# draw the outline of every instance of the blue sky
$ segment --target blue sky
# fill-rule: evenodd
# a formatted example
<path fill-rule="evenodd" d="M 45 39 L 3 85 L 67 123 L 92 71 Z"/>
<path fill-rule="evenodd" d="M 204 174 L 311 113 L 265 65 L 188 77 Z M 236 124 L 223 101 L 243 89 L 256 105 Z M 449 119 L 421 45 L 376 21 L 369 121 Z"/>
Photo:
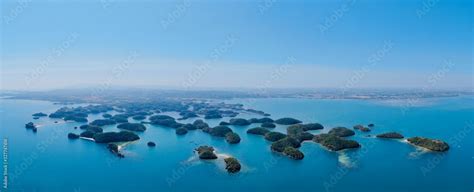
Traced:
<path fill-rule="evenodd" d="M 73 86 L 129 86 L 195 88 L 241 87 L 296 88 L 342 87 L 351 88 L 382 87 L 473 88 L 473 1 L 424 0 L 420 1 L 287 1 L 274 0 L 254 1 L 163 1 L 159 2 L 143 1 L 97 0 L 66 2 L 59 1 L 24 1 L 2 1 L 2 48 L 2 89 L 49 89 Z"/>

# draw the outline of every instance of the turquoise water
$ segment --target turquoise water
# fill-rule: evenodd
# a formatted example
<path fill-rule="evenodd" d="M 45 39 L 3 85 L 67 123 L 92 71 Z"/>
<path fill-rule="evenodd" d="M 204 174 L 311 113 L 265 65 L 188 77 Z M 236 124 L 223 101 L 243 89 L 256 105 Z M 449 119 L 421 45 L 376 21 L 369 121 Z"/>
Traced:
<path fill-rule="evenodd" d="M 456 98 L 424 100 L 409 108 L 405 108 L 404 102 L 394 102 L 346 100 L 268 99 L 246 100 L 232 100 L 272 114 L 273 118 L 288 116 L 298 118 L 306 122 L 321 122 L 325 127 L 344 126 L 351 127 L 356 124 L 374 123 L 376 126 L 371 133 L 358 133 L 350 139 L 358 140 L 362 145 L 360 149 L 341 152 L 329 152 L 313 142 L 304 142 L 301 149 L 305 154 L 303 161 L 294 161 L 270 151 L 269 143 L 261 137 L 244 133 L 247 129 L 256 126 L 238 127 L 230 127 L 242 137 L 241 144 L 231 145 L 221 138 L 213 138 L 199 131 L 190 131 L 187 135 L 177 136 L 173 129 L 149 125 L 147 131 L 139 134 L 142 139 L 125 147 L 126 158 L 119 159 L 112 155 L 104 146 L 85 140 L 69 140 L 66 134 L 70 132 L 80 133 L 72 127 L 82 125 L 78 123 L 62 123 L 54 124 L 48 117 L 33 121 L 30 115 L 36 112 L 52 112 L 61 107 L 45 101 L 0 100 L 1 138 L 7 138 L 9 191 L 241 191 L 245 190 L 262 191 L 472 191 L 474 187 L 474 98 Z M 427 153 L 400 141 L 383 140 L 367 137 L 367 134 L 377 134 L 388 131 L 397 131 L 408 137 L 413 136 L 422 136 L 446 140 L 452 146 L 448 153 Z M 239 159 L 244 167 L 239 174 L 230 175 L 225 171 L 222 159 L 210 162 L 197 160 L 192 149 L 201 144 L 213 145 L 221 156 L 230 155 Z M 24 128 L 24 124 L 30 120 L 40 125 L 36 134 Z M 149 140 L 157 143 L 156 148 L 150 148 L 145 145 Z M 211 126 L 219 124 L 220 120 L 208 121 Z M 285 126 L 278 126 L 275 130 L 285 132 Z M 115 131 L 114 126 L 108 126 L 104 131 Z M 247 119 L 254 116 L 249 114 L 240 114 Z M 90 116 L 89 120 L 100 118 L 101 115 Z M 312 133 L 326 132 L 326 129 Z"/>

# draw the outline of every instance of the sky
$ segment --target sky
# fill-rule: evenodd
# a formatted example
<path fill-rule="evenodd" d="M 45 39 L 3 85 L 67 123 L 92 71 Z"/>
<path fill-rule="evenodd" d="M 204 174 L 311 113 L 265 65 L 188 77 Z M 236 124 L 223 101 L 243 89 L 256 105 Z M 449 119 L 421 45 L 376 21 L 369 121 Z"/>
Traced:
<path fill-rule="evenodd" d="M 63 1 L 7 0 L 1 2 L 1 90 L 40 90 L 83 87 L 133 87 L 189 89 L 216 88 L 423 88 L 436 89 L 459 88 L 474 89 L 473 51 L 473 0 L 405 0 L 369 1 L 357 0 L 335 1 L 285 1 L 281 0 L 233 1 L 167 1 L 83 0 Z"/>

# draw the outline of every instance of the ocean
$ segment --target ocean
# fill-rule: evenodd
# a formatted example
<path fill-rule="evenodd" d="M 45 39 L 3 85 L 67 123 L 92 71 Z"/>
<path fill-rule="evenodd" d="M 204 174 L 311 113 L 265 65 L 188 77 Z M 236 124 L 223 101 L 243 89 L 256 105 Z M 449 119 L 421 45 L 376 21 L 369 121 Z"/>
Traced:
<path fill-rule="evenodd" d="M 239 144 L 229 144 L 222 138 L 215 138 L 198 130 L 192 131 L 185 135 L 176 135 L 174 129 L 159 126 L 147 125 L 147 131 L 138 134 L 142 139 L 124 146 L 125 158 L 119 159 L 107 150 L 105 145 L 82 139 L 71 140 L 66 137 L 69 132 L 80 133 L 80 129 L 73 129 L 83 123 L 60 121 L 56 124 L 54 119 L 44 118 L 33 120 L 31 114 L 38 112 L 52 113 L 61 106 L 45 101 L 0 99 L 0 130 L 3 146 L 3 165 L 8 181 L 8 191 L 71 191 L 75 192 L 96 191 L 266 191 L 270 192 L 287 191 L 472 191 L 474 187 L 474 97 L 455 97 L 449 98 L 422 99 L 413 101 L 351 100 L 325 100 L 290 98 L 236 99 L 225 101 L 231 103 L 237 103 L 272 114 L 271 118 L 294 117 L 306 123 L 316 122 L 324 125 L 325 129 L 310 132 L 315 134 L 327 132 L 331 127 L 342 126 L 350 128 L 357 124 L 376 124 L 370 133 L 357 132 L 349 138 L 357 141 L 363 146 L 358 149 L 332 152 L 311 141 L 304 142 L 300 150 L 306 155 L 302 161 L 296 161 L 270 151 L 270 143 L 260 136 L 247 134 L 245 130 L 258 126 L 230 126 L 242 139 Z M 428 152 L 399 140 L 374 139 L 374 135 L 395 130 L 407 137 L 420 136 L 444 140 L 450 144 L 450 150 L 444 153 Z M 209 161 L 199 160 L 193 150 L 200 145 L 210 145 L 216 148 L 220 159 Z M 236 174 L 227 174 L 222 157 L 234 156 L 242 163 L 242 171 Z M 24 124 L 31 121 L 39 125 L 37 134 L 24 128 Z M 211 127 L 228 118 L 217 120 L 207 120 Z M 116 126 L 105 126 L 103 131 L 117 131 Z M 145 144 L 151 140 L 158 145 L 152 149 Z M 88 116 L 89 121 L 101 118 L 101 114 Z M 278 125 L 274 130 L 284 132 L 287 126 Z M 239 114 L 244 118 L 259 117 L 254 114 Z M 195 118 L 182 121 L 191 123 Z M 179 114 L 169 113 L 175 117 Z"/>

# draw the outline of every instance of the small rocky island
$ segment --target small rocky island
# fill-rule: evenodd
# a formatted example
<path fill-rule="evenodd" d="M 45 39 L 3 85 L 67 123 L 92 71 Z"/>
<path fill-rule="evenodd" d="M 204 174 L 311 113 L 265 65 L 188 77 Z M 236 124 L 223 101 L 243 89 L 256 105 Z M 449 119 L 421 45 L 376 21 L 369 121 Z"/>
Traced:
<path fill-rule="evenodd" d="M 432 139 L 421 137 L 411 137 L 413 138 L 408 138 L 407 141 L 411 144 L 428 149 L 432 151 L 433 151 L 443 152 L 449 150 L 449 145 L 445 142 L 440 140 Z"/>
<path fill-rule="evenodd" d="M 340 137 L 346 137 L 355 135 L 355 132 L 354 131 L 349 129 L 345 127 L 336 127 L 332 129 L 327 133 L 333 135 Z"/>
<path fill-rule="evenodd" d="M 372 130 L 370 128 L 366 127 L 365 127 L 362 125 L 356 125 L 352 128 L 354 128 L 354 130 L 358 130 L 362 132 L 369 132 Z"/>
<path fill-rule="evenodd" d="M 226 141 L 231 144 L 235 144 L 240 143 L 241 139 L 239 135 L 238 134 L 233 132 L 230 132 L 226 134 L 225 137 Z"/>
<path fill-rule="evenodd" d="M 399 133 L 395 132 L 387 132 L 389 133 L 385 133 L 376 135 L 377 138 L 392 139 L 402 139 L 405 137 Z"/>
<path fill-rule="evenodd" d="M 47 114 L 40 112 L 39 113 L 35 113 L 31 116 L 36 117 L 42 117 L 49 116 Z"/>
<path fill-rule="evenodd" d="M 37 128 L 35 124 L 32 122 L 28 122 L 30 123 L 25 124 L 25 128 L 28 129 L 32 129 L 32 131 L 36 133 L 37 132 Z"/>
<path fill-rule="evenodd" d="M 277 126 L 273 123 L 269 122 L 264 122 L 266 123 L 262 123 L 261 126 L 261 127 L 266 128 L 274 128 Z"/>
<path fill-rule="evenodd" d="M 231 120 L 230 118 L 229 124 L 231 125 L 242 126 L 246 126 L 251 124 L 251 122 L 245 119 L 241 118 L 232 118 Z"/>
<path fill-rule="evenodd" d="M 302 123 L 302 121 L 292 118 L 288 117 L 284 117 L 286 118 L 281 118 L 274 121 L 276 124 L 285 125 L 290 125 Z"/>
<path fill-rule="evenodd" d="M 283 152 L 283 154 L 291 158 L 292 159 L 298 160 L 302 160 L 304 157 L 304 155 L 300 150 L 293 147 L 286 147 Z"/>
<path fill-rule="evenodd" d="M 154 142 L 150 141 L 147 143 L 147 146 L 151 147 L 155 147 L 156 145 Z"/>
<path fill-rule="evenodd" d="M 207 159 L 205 160 L 213 159 L 217 159 L 217 156 L 214 151 L 214 148 L 210 146 L 201 146 L 194 150 L 198 153 L 200 159 Z"/>
<path fill-rule="evenodd" d="M 240 163 L 236 158 L 232 157 L 228 157 L 224 159 L 224 160 L 226 164 L 226 165 L 225 169 L 230 173 L 236 173 L 240 171 L 241 169 L 241 165 Z"/>

